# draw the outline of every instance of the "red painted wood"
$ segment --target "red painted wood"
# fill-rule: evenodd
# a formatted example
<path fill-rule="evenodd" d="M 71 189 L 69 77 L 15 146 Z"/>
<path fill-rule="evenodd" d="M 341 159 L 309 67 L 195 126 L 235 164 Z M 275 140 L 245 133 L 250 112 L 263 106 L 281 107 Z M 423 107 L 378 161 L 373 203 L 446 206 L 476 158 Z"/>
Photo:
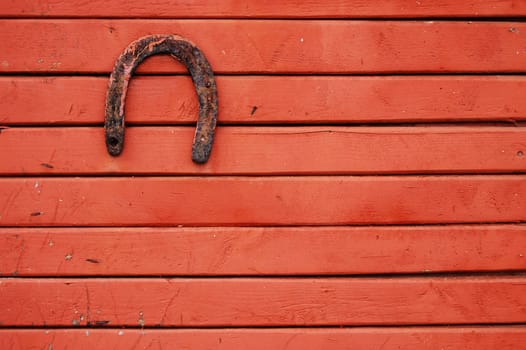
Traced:
<path fill-rule="evenodd" d="M 522 33 L 526 32 L 526 24 L 519 22 L 431 22 L 369 21 L 305 21 L 283 20 L 276 21 L 254 20 L 250 21 L 212 20 L 1 20 L 0 25 L 0 72 L 81 72 L 86 73 L 111 71 L 118 55 L 131 41 L 150 33 L 177 33 L 194 41 L 206 55 L 216 73 L 376 73 L 469 72 L 526 72 L 525 64 L 526 52 Z M 141 72 L 182 72 L 184 67 L 168 57 L 155 57 L 141 66 Z"/>
<path fill-rule="evenodd" d="M 526 322 L 526 280 L 524 276 L 505 277 L 419 278 L 322 278 L 262 279 L 258 278 L 206 279 L 20 279 L 3 279 L 0 285 L 0 309 L 0 321 L 3 326 L 65 326 L 93 324 L 103 326 L 192 326 L 285 326 L 352 325 L 469 324 L 477 323 L 485 324 Z"/>
<path fill-rule="evenodd" d="M 126 178 L 0 178 L 0 226 L 102 226 L 189 225 L 193 226 L 236 225 L 249 226 L 272 225 L 317 225 L 372 224 L 516 222 L 526 220 L 526 183 L 524 174 L 503 176 L 471 176 L 337 177 L 210 177 L 184 178 L 149 177 Z"/>
<path fill-rule="evenodd" d="M 402 173 L 481 173 L 526 171 L 526 132 L 523 128 L 505 127 L 482 128 L 478 127 L 354 127 L 220 127 L 217 131 L 211 158 L 205 165 L 197 165 L 191 161 L 191 147 L 196 127 L 135 127 L 127 128 L 125 149 L 121 157 L 111 157 L 107 154 L 102 128 L 22 128 L 4 129 L 0 137 L 0 173 L 4 175 L 33 174 L 375 174 Z M 20 140 L 32 140 L 21 144 Z"/>
<path fill-rule="evenodd" d="M 88 350 L 104 348 L 117 350 L 142 349 L 242 349 L 265 350 L 271 349 L 308 350 L 330 349 L 335 350 L 348 350 L 351 343 L 353 349 L 392 350 L 417 350 L 426 349 L 431 350 L 454 349 L 477 350 L 491 350 L 495 349 L 510 350 L 524 349 L 526 338 L 526 330 L 524 326 L 493 327 L 434 327 L 376 328 L 369 327 L 338 329 L 253 329 L 189 330 L 121 329 L 56 329 L 16 330 L 8 329 L 0 330 L 0 347 L 5 350 L 48 349 L 61 349 L 72 348 L 80 350 Z"/>
<path fill-rule="evenodd" d="M 471 226 L 387 227 L 352 227 L 244 228 L 102 228 L 98 229 L 78 228 L 16 228 L 0 230 L 0 276 L 109 276 L 239 275 L 321 275 L 391 273 L 416 273 L 466 271 L 526 270 L 526 225 L 475 225 Z"/>
<path fill-rule="evenodd" d="M 243 123 L 250 124 L 273 123 L 327 123 L 461 121 L 521 120 L 526 119 L 526 78 L 519 76 L 388 76 L 381 77 L 356 76 L 217 76 L 219 100 L 219 123 Z M 108 81 L 107 77 L 0 77 L 0 119 L 1 124 L 101 124 L 103 120 Z M 126 102 L 126 122 L 130 124 L 146 123 L 167 124 L 194 123 L 197 119 L 197 101 L 194 89 L 189 77 L 177 76 L 140 76 L 132 80 Z"/>
<path fill-rule="evenodd" d="M 210 163 L 197 168 L 188 158 L 192 127 L 149 127 L 128 129 L 126 153 L 119 159 L 106 156 L 100 127 L 3 129 L 0 138 L 0 223 L 0 256 L 0 276 L 20 275 L 0 279 L 0 348 L 172 348 L 345 348 L 463 348 L 522 348 L 526 335 L 523 327 L 499 327 L 494 324 L 526 323 L 525 236 L 523 224 L 526 211 L 526 175 L 450 175 L 525 172 L 524 133 L 521 128 L 437 127 L 222 127 Z M 73 76 L 79 74 L 108 74 L 118 54 L 128 43 L 145 34 L 169 32 L 187 36 L 204 50 L 218 76 L 221 124 L 317 124 L 399 122 L 514 121 L 524 120 L 525 24 L 514 19 L 526 16 L 526 4 L 516 1 L 380 1 L 373 4 L 360 1 L 266 3 L 230 1 L 226 3 L 158 1 L 148 6 L 137 0 L 111 2 L 46 0 L 37 3 L 7 0 L 0 4 L 0 72 L 11 75 L 0 77 L 0 125 L 101 125 L 107 77 Z M 128 106 L 130 124 L 194 124 L 198 107 L 188 76 L 143 77 L 133 80 Z M 520 274 L 471 277 L 431 276 L 349 277 L 353 274 L 514 271 Z M 166 56 L 147 61 L 138 73 L 183 73 L 182 66 Z M 274 175 L 267 177 L 24 177 L 30 175 Z M 397 325 L 392 328 L 313 329 L 248 329 L 253 326 L 343 326 L 348 325 Z M 490 73 L 483 76 L 332 76 L 328 74 L 471 73 Z M 281 18 L 426 18 L 421 21 L 282 20 Z M 124 330 L 117 327 L 241 327 L 245 329 Z M 115 327 L 111 329 L 24 329 L 8 327 L 88 326 Z M 460 225 L 345 227 L 357 224 L 438 224 L 475 223 Z M 493 19 L 476 22 L 427 20 L 456 17 Z M 482 324 L 488 327 L 440 327 L 436 324 Z M 33 228 L 28 226 L 115 226 L 102 228 L 77 227 Z M 161 18 L 209 18 L 200 20 L 157 20 Z M 413 173 L 450 174 L 438 176 L 406 176 Z M 290 227 L 216 227 L 225 225 Z M 333 176 L 346 174 L 399 176 Z M 347 275 L 336 277 L 302 277 L 297 276 Z M 333 175 L 281 177 L 275 175 Z M 400 327 L 418 324 L 431 327 Z M 144 19 L 117 20 L 113 17 Z"/>
<path fill-rule="evenodd" d="M 253 0 L 245 1 L 225 1 L 219 2 L 208 0 L 186 1 L 166 0 L 145 3 L 139 0 L 114 0 L 110 2 L 94 0 L 88 2 L 77 0 L 72 1 L 56 0 L 35 1 L 27 0 L 4 0 L 0 5 L 0 15 L 16 17 L 105 17 L 134 18 L 138 17 L 157 18 L 325 18 L 401 17 L 481 17 L 485 16 L 492 17 L 509 16 L 514 17 L 526 15 L 526 5 L 523 1 L 495 0 L 490 1 L 480 0 L 471 1 L 439 0 L 430 1 L 392 0 L 383 0 L 371 2 L 362 0 L 304 1 L 297 0 L 280 2 L 270 2 Z"/>

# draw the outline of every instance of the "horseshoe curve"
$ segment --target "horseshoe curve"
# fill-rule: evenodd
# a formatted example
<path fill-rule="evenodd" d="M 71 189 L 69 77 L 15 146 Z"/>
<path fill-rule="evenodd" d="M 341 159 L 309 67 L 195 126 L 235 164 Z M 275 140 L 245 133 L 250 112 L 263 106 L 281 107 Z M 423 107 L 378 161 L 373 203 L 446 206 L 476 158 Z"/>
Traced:
<path fill-rule="evenodd" d="M 124 145 L 125 117 L 125 101 L 129 82 L 137 66 L 146 58 L 158 54 L 169 54 L 185 65 L 191 76 L 197 94 L 199 105 L 199 112 L 192 150 L 192 160 L 196 163 L 205 163 L 210 155 L 214 138 L 214 132 L 216 125 L 218 108 L 217 89 L 212 70 L 208 61 L 199 48 L 190 41 L 178 35 L 164 34 L 157 34 L 143 37 L 131 43 L 121 54 L 117 60 L 111 75 L 106 99 L 105 118 L 105 138 L 108 153 L 115 157 L 122 153 Z"/>

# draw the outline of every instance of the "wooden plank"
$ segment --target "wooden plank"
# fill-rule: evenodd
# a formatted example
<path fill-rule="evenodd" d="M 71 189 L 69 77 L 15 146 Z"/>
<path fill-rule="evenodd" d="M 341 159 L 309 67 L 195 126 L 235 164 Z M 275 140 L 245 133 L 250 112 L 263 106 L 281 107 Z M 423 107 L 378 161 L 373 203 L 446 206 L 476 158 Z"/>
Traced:
<path fill-rule="evenodd" d="M 116 350 L 135 349 L 210 349 L 214 348 L 225 349 L 245 349 L 262 350 L 275 349 L 302 350 L 349 350 L 349 344 L 358 349 L 385 350 L 396 350 L 400 349 L 413 350 L 427 349 L 431 350 L 452 349 L 479 350 L 489 349 L 515 350 L 523 349 L 526 341 L 526 328 L 522 326 L 495 326 L 493 327 L 437 327 L 377 328 L 369 327 L 338 329 L 330 328 L 320 329 L 234 329 L 207 330 L 183 329 L 163 330 L 147 329 L 141 330 L 129 329 L 0 329 L 0 347 L 5 350 L 48 349 L 63 349 L 72 348 L 80 350 L 98 349 L 102 347 Z"/>
<path fill-rule="evenodd" d="M 244 228 L 103 228 L 99 229 L 79 228 L 17 228 L 0 230 L 0 276 L 91 276 L 258 275 L 321 275 L 471 271 L 526 270 L 526 225 L 494 225 L 454 226 L 444 227 L 437 226 L 419 227 L 352 227 Z"/>
<path fill-rule="evenodd" d="M 526 53 L 523 34 L 526 30 L 526 24 L 521 22 L 432 22 L 368 21 L 338 21 L 252 20 L 248 21 L 230 20 L 1 20 L 0 25 L 0 72 L 27 72 L 106 73 L 111 71 L 117 57 L 131 41 L 150 33 L 177 33 L 191 39 L 204 51 L 216 73 L 405 73 L 446 72 L 526 72 L 524 62 Z M 141 72 L 181 72 L 184 68 L 169 57 L 154 57 L 141 67 Z"/>
<path fill-rule="evenodd" d="M 494 176 L 364 176 L 360 177 L 340 176 L 318 177 L 169 177 L 52 178 L 0 178 L 0 226 L 140 226 L 149 225 L 162 226 L 183 225 L 196 226 L 239 225 L 250 226 L 273 225 L 330 225 L 363 224 L 475 223 L 514 222 L 526 220 L 526 175 Z"/>
<path fill-rule="evenodd" d="M 495 0 L 490 1 L 480 0 L 461 2 L 450 0 L 421 1 L 401 0 L 382 0 L 371 2 L 360 0 L 312 1 L 307 2 L 298 0 L 282 2 L 268 2 L 255 0 L 219 2 L 208 0 L 181 1 L 169 0 L 152 2 L 147 4 L 139 0 L 114 0 L 109 3 L 103 0 L 81 1 L 65 1 L 49 0 L 36 2 L 29 0 L 3 0 L 0 4 L 0 17 L 107 17 L 130 18 L 142 17 L 169 18 L 357 18 L 378 17 L 382 18 L 433 17 L 503 17 L 507 16 L 516 17 L 526 15 L 526 5 L 523 1 Z"/>
<path fill-rule="evenodd" d="M 96 128 L 22 128 L 4 129 L 0 137 L 0 171 L 1 175 L 38 174 L 273 174 L 371 174 L 408 173 L 481 173 L 526 171 L 526 130 L 522 128 L 506 127 L 387 127 L 383 128 L 357 127 L 224 127 L 218 128 L 211 159 L 204 165 L 197 165 L 191 161 L 191 147 L 196 127 L 127 127 L 125 149 L 121 157 L 110 157 L 106 149 L 102 127 Z M 21 144 L 20 140 L 32 140 Z"/>
<path fill-rule="evenodd" d="M 176 326 L 195 327 L 263 326 L 380 325 L 453 324 L 474 324 L 517 323 L 526 322 L 526 276 L 509 276 L 505 277 L 419 278 L 320 278 L 264 279 L 258 278 L 202 279 L 198 278 L 186 279 L 31 279 L 3 278 L 0 285 L 1 305 L 0 323 L 4 326 L 69 326 L 76 325 L 170 327 Z"/>
<path fill-rule="evenodd" d="M 526 77 L 520 76 L 353 76 L 217 76 L 219 100 L 219 123 L 244 123 L 249 124 L 272 123 L 352 123 L 391 122 L 464 121 L 525 120 L 526 113 Z M 99 124 L 103 122 L 108 79 L 104 77 L 30 77 L 10 76 L 0 78 L 0 124 Z M 197 99 L 189 77 L 181 76 L 140 76 L 132 80 L 126 104 L 126 122 L 133 124 L 146 123 L 169 124 L 194 123 L 197 119 Z"/>

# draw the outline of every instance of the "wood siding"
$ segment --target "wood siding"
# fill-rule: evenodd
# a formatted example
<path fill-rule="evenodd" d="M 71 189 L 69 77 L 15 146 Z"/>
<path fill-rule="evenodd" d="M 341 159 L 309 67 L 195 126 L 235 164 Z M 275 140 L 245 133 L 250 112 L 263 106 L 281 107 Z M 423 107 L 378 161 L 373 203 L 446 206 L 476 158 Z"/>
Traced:
<path fill-rule="evenodd" d="M 265 349 L 526 349 L 526 60 L 526 2 L 521 0 L 467 1 L 259 1 L 116 1 L 8 0 L 0 2 L 0 308 L 0 349 Z M 126 104 L 126 145 L 120 158 L 107 155 L 104 142 L 104 104 L 109 75 L 119 53 L 134 39 L 153 33 L 175 33 L 189 38 L 205 53 L 216 75 L 219 99 L 218 129 L 210 160 L 202 166 L 191 162 L 191 145 L 199 107 L 192 83 L 183 66 L 169 57 L 153 57 L 141 65 L 131 82 Z"/>

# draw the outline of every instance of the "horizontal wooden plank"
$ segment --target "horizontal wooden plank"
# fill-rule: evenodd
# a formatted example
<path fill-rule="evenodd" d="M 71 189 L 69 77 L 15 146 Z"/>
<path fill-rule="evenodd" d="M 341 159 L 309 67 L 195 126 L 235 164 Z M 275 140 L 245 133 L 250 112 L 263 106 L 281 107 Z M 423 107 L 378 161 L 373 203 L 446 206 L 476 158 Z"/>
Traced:
<path fill-rule="evenodd" d="M 514 17 L 526 15 L 526 4 L 522 1 L 496 0 L 490 1 L 480 0 L 464 2 L 452 0 L 419 1 L 403 0 L 380 0 L 373 3 L 361 0 L 313 1 L 308 2 L 297 0 L 282 2 L 268 2 L 255 0 L 219 2 L 209 0 L 179 1 L 172 0 L 151 2 L 147 4 L 139 0 L 115 0 L 108 3 L 102 0 L 82 1 L 57 1 L 5 0 L 0 3 L 0 16 L 7 17 L 106 17 L 129 18 L 143 17 L 168 18 L 358 18 L 377 17 L 381 18 L 432 17 L 482 17 L 489 16 L 493 17 L 508 16 Z"/>
<path fill-rule="evenodd" d="M 244 123 L 249 124 L 272 123 L 356 123 L 389 122 L 465 121 L 524 120 L 526 115 L 526 78 L 522 76 L 384 76 L 380 77 L 364 76 L 217 76 L 219 100 L 219 123 Z M 0 78 L 0 123 L 5 125 L 16 124 L 99 124 L 103 122 L 108 81 L 107 77 L 30 77 L 10 76 Z M 133 124 L 146 123 L 169 124 L 194 123 L 197 119 L 197 100 L 190 78 L 183 76 L 140 76 L 132 80 L 126 102 L 126 122 Z"/>
<path fill-rule="evenodd" d="M 297 174 L 378 174 L 403 173 L 481 173 L 526 171 L 526 129 L 510 127 L 387 127 L 381 128 L 363 127 L 218 127 L 211 159 L 204 165 L 197 165 L 191 161 L 191 148 L 196 127 L 135 127 L 126 129 L 125 149 L 121 157 L 110 157 L 106 149 L 102 127 L 96 128 L 20 128 L 4 129 L 0 135 L 0 175 L 37 174 Z M 28 143 L 23 143 L 19 140 L 32 140 Z"/>
<path fill-rule="evenodd" d="M 99 229 L 79 228 L 26 228 L 0 229 L 0 276 L 97 276 L 252 275 L 321 275 L 471 271 L 526 270 L 526 225 L 477 225 L 473 226 L 383 227 L 352 227 L 244 228 L 103 228 Z"/>
<path fill-rule="evenodd" d="M 254 226 L 269 225 L 333 225 L 356 224 L 389 224 L 509 222 L 526 221 L 526 175 L 489 176 L 392 176 L 352 177 L 348 176 L 312 177 L 169 177 L 43 178 L 0 178 L 0 226 L 135 226 L 154 225 L 158 226 L 187 225 L 191 226 L 240 225 Z"/>
<path fill-rule="evenodd" d="M 1 305 L 0 321 L 3 326 L 61 326 L 84 325 L 149 327 L 154 326 L 187 326 L 191 327 L 212 326 L 269 326 L 368 325 L 521 323 L 526 321 L 526 276 L 509 276 L 503 277 L 422 278 L 342 278 L 244 279 L 240 278 L 222 279 L 32 279 L 2 279 L 0 285 Z"/>
<path fill-rule="evenodd" d="M 131 41 L 150 33 L 177 33 L 194 41 L 206 55 L 216 73 L 374 73 L 454 72 L 526 72 L 524 62 L 526 55 L 523 33 L 526 32 L 526 24 L 521 22 L 432 22 L 368 21 L 222 20 L 0 20 L 0 72 L 29 72 L 106 73 L 111 71 L 117 57 Z M 172 73 L 184 71 L 182 66 L 169 57 L 153 57 L 140 68 L 142 72 Z"/>
<path fill-rule="evenodd" d="M 338 329 L 331 328 L 321 329 L 234 329 L 207 330 L 182 329 L 164 330 L 146 329 L 142 330 L 128 329 L 0 329 L 0 347 L 5 350 L 48 349 L 61 349 L 72 348 L 80 350 L 88 350 L 104 348 L 117 350 L 140 349 L 191 349 L 195 350 L 216 348 L 221 349 L 247 349 L 260 350 L 277 349 L 300 350 L 348 350 L 351 343 L 354 349 L 388 350 L 420 350 L 424 348 L 430 350 L 454 349 L 477 350 L 493 349 L 514 350 L 522 349 L 526 340 L 526 328 L 522 326 L 496 326 L 492 327 L 435 327 L 379 328 L 369 327 Z"/>

